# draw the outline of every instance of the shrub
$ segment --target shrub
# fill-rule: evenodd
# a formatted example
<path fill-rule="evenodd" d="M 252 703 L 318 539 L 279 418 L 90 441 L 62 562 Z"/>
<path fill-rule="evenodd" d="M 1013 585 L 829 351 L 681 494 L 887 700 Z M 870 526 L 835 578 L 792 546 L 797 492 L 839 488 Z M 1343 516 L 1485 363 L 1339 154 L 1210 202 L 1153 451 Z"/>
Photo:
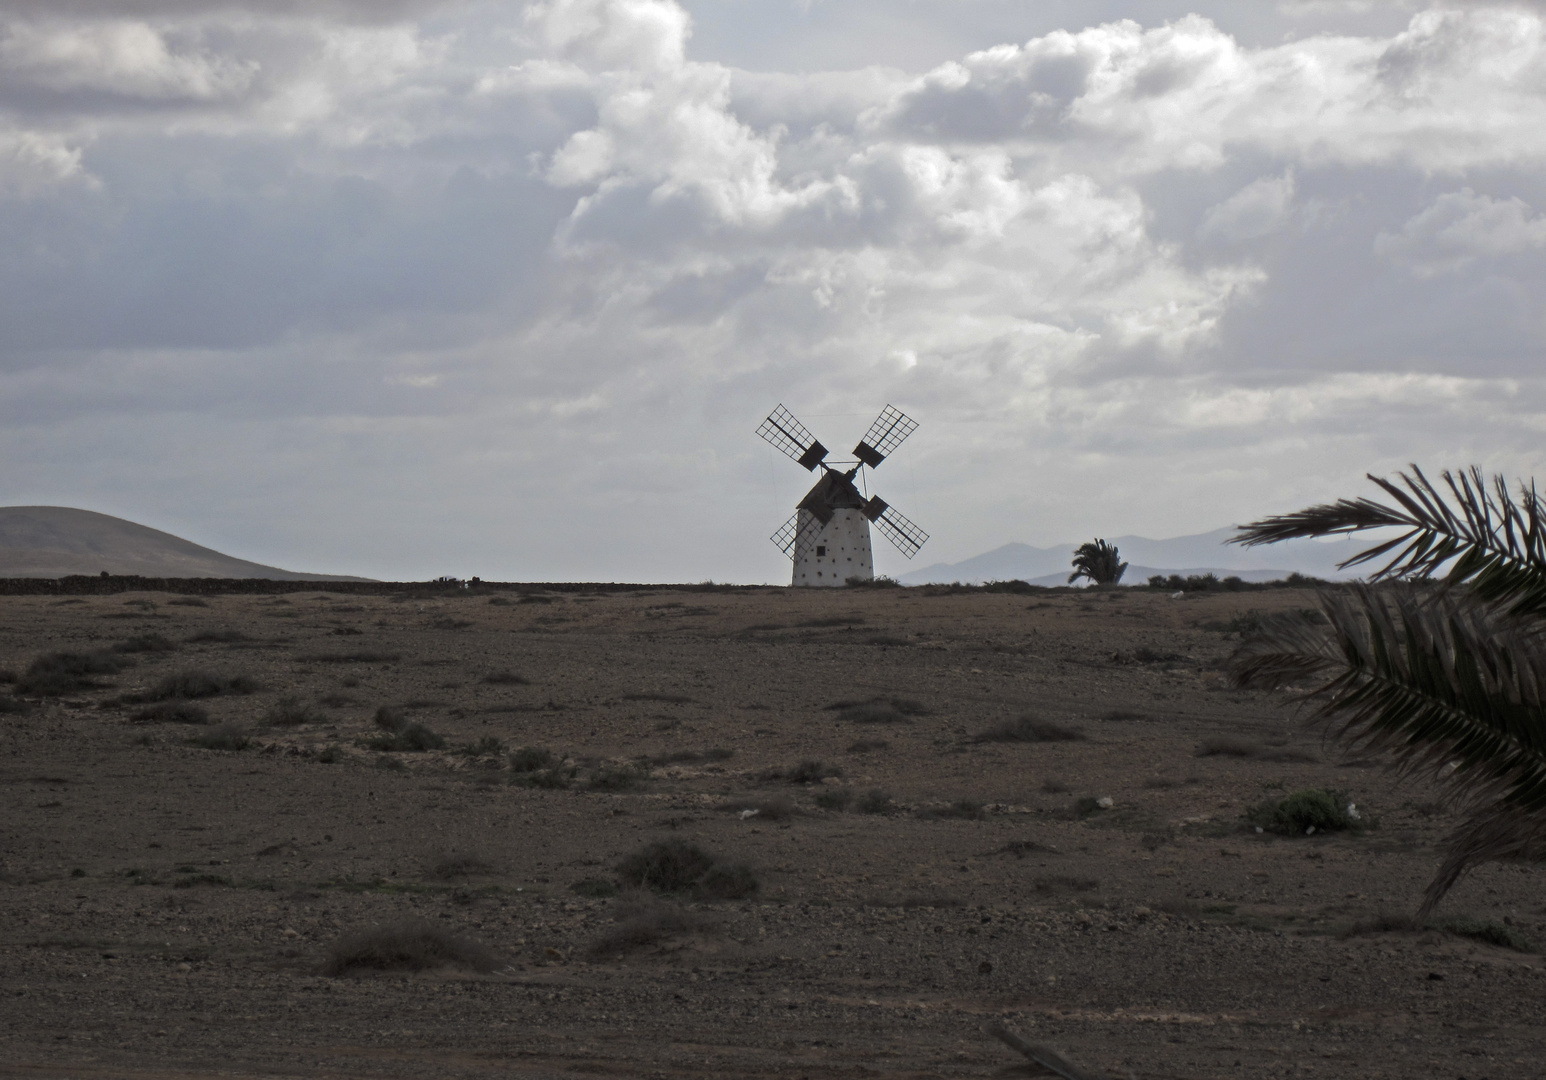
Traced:
<path fill-rule="evenodd" d="M 462 753 L 467 756 L 474 757 L 498 757 L 503 755 L 505 751 L 503 741 L 496 736 L 484 736 L 478 740 L 468 744 L 462 748 Z"/>
<path fill-rule="evenodd" d="M 676 907 L 651 902 L 634 902 L 618 906 L 617 925 L 593 942 L 586 951 L 594 960 L 620 956 L 632 951 L 652 945 L 674 935 L 699 930 L 704 924 L 700 917 Z"/>
<path fill-rule="evenodd" d="M 853 791 L 845 787 L 823 789 L 817 793 L 814 800 L 816 805 L 824 810 L 843 811 L 849 806 L 853 799 Z"/>
<path fill-rule="evenodd" d="M 10 694 L 0 695 L 0 714 L 23 714 L 30 711 L 31 705 L 23 699 Z"/>
<path fill-rule="evenodd" d="M 734 751 L 726 748 L 711 748 L 703 751 L 682 750 L 670 752 L 648 759 L 652 764 L 661 765 L 684 763 L 684 764 L 722 761 L 727 760 L 734 756 Z"/>
<path fill-rule="evenodd" d="M 323 975 L 338 976 L 361 970 L 388 971 L 421 971 L 444 967 L 460 967 L 483 973 L 493 972 L 503 966 L 501 959 L 483 944 L 472 939 L 453 934 L 423 919 L 411 919 L 383 926 L 375 927 L 347 936 L 332 946 L 322 968 Z"/>
<path fill-rule="evenodd" d="M 649 778 L 648 768 L 629 765 L 606 765 L 595 771 L 589 779 L 589 786 L 592 790 L 603 791 L 615 791 L 634 790 L 645 785 Z"/>
<path fill-rule="evenodd" d="M 169 639 L 159 634 L 145 634 L 132 636 L 114 645 L 112 650 L 119 653 L 147 653 L 168 652 L 177 650 L 177 645 Z"/>
<path fill-rule="evenodd" d="M 1520 931 L 1511 926 L 1491 920 L 1463 917 L 1451 917 L 1440 920 L 1434 924 L 1436 928 L 1455 935 L 1522 952 L 1532 952 L 1532 944 Z"/>
<path fill-rule="evenodd" d="M 660 892 L 678 893 L 687 892 L 704 899 L 736 899 L 751 895 L 759 888 L 755 874 L 745 865 L 718 860 L 693 843 L 677 839 L 668 839 L 650 844 L 618 863 L 617 872 L 626 883 Z"/>
<path fill-rule="evenodd" d="M 245 675 L 229 676 L 219 676 L 200 670 L 189 670 L 165 676 L 144 693 L 133 696 L 132 700 L 149 702 L 179 699 L 198 699 L 230 694 L 250 694 L 259 689 L 255 681 Z"/>
<path fill-rule="evenodd" d="M 1040 719 L 1028 714 L 1015 719 L 998 724 L 974 736 L 972 741 L 977 743 L 996 742 L 1039 743 L 1065 741 L 1081 741 L 1088 738 L 1082 730 L 1047 720 Z"/>
<path fill-rule="evenodd" d="M 278 699 L 264 715 L 264 722 L 272 726 L 283 727 L 293 727 L 315 723 L 326 723 L 329 718 L 301 701 L 298 697 L 287 695 Z"/>
<path fill-rule="evenodd" d="M 210 606 L 204 599 L 194 596 L 179 596 L 171 599 L 166 602 L 168 606 L 184 606 L 206 608 Z"/>
<path fill-rule="evenodd" d="M 1233 736 L 1218 736 L 1205 739 L 1196 751 L 1197 757 L 1222 756 L 1277 762 L 1316 762 L 1318 758 L 1309 752 L 1287 748 L 1273 748 L 1251 740 Z"/>
<path fill-rule="evenodd" d="M 872 751 L 889 749 L 889 741 L 882 739 L 861 739 L 854 742 L 847 747 L 847 751 L 853 753 L 863 753 Z"/>
<path fill-rule="evenodd" d="M 1329 831 L 1342 831 L 1362 828 L 1364 823 L 1350 799 L 1343 792 L 1312 788 L 1295 792 L 1278 801 L 1267 800 L 1249 809 L 1245 816 L 1249 824 L 1264 831 L 1284 835 L 1297 835 Z"/>
<path fill-rule="evenodd" d="M 928 715 L 930 710 L 919 702 L 908 699 L 889 697 L 876 697 L 866 700 L 848 700 L 836 702 L 825 707 L 830 711 L 837 711 L 839 720 L 856 723 L 906 723 L 914 716 Z"/>
<path fill-rule="evenodd" d="M 843 771 L 839 766 L 830 766 L 818 760 L 807 759 L 790 768 L 765 770 L 760 776 L 760 780 L 781 781 L 798 784 L 818 783 L 828 777 L 842 777 Z"/>
<path fill-rule="evenodd" d="M 318 753 L 317 758 L 317 762 L 325 764 L 332 764 L 343 760 L 344 754 L 340 747 L 335 744 L 330 744 Z"/>
<path fill-rule="evenodd" d="M 577 774 L 576 768 L 555 767 L 515 773 L 511 779 L 512 784 L 541 789 L 564 789 L 571 786 Z"/>
<path fill-rule="evenodd" d="M 250 739 L 243 731 L 231 725 L 221 725 L 194 736 L 188 740 L 189 745 L 211 750 L 238 751 L 245 749 L 250 745 Z"/>
<path fill-rule="evenodd" d="M 883 575 L 869 578 L 855 576 L 846 578 L 844 583 L 851 588 L 899 588 L 899 582 L 893 577 Z"/>
<path fill-rule="evenodd" d="M 115 673 L 130 665 L 130 661 L 110 653 L 97 651 L 90 653 L 64 652 L 48 653 L 33 659 L 16 683 L 16 693 L 40 696 L 58 696 L 100 686 L 89 676 Z"/>
<path fill-rule="evenodd" d="M 943 808 L 937 807 L 928 808 L 920 812 L 919 816 L 932 819 L 953 819 L 979 821 L 986 818 L 985 804 L 980 801 L 968 799 L 960 799 Z"/>
<path fill-rule="evenodd" d="M 488 673 L 483 679 L 485 683 L 497 685 L 530 685 L 530 680 L 517 674 L 508 671 Z"/>
<path fill-rule="evenodd" d="M 523 747 L 510 753 L 509 761 L 512 771 L 519 773 L 527 773 L 550 767 L 555 763 L 555 756 L 549 749 L 536 747 Z"/>
<path fill-rule="evenodd" d="M 209 724 L 210 718 L 207 710 L 201 706 L 183 701 L 172 701 L 154 704 L 141 709 L 131 715 L 130 720 L 136 723 L 166 722 L 199 725 Z"/>
<path fill-rule="evenodd" d="M 586 878 L 571 885 L 570 890 L 579 896 L 595 899 L 603 899 L 616 896 L 619 890 L 614 882 L 603 878 Z"/>
<path fill-rule="evenodd" d="M 193 635 L 185 640 L 190 644 L 213 643 L 240 643 L 250 640 L 244 633 L 234 630 L 217 630 L 215 631 L 202 631 Z"/>
<path fill-rule="evenodd" d="M 445 739 L 424 725 L 416 722 L 409 722 L 396 732 L 385 732 L 368 741 L 367 746 L 373 750 L 385 752 L 422 752 L 441 749 L 445 746 Z"/>
<path fill-rule="evenodd" d="M 477 853 L 463 852 L 452 852 L 437 860 L 429 867 L 429 876 L 437 880 L 448 881 L 470 876 L 485 875 L 495 873 L 496 869 L 489 861 Z"/>
<path fill-rule="evenodd" d="M 856 804 L 856 808 L 860 813 L 875 814 L 888 813 L 894 809 L 895 805 L 890 795 L 882 789 L 871 789 L 859 798 Z"/>

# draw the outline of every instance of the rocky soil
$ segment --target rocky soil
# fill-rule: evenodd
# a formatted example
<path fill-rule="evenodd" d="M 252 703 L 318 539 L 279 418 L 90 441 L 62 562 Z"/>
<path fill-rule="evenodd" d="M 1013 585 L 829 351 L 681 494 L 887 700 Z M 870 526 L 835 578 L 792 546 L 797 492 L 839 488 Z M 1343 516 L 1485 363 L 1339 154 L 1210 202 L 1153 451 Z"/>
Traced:
<path fill-rule="evenodd" d="M 1455 890 L 1430 928 L 1408 922 L 1454 819 L 1422 783 L 1396 784 L 1375 760 L 1347 760 L 1299 725 L 1285 697 L 1230 689 L 1219 665 L 1262 614 L 1313 607 L 1314 593 L 994 592 L 937 588 L 818 591 L 698 587 L 556 593 L 463 591 L 432 600 L 314 593 L 196 599 L 164 594 L 0 599 L 0 664 L 21 679 L 0 718 L 0 1077 L 970 1077 L 1027 1075 L 1016 1055 L 981 1032 L 994 1018 L 1110 1077 L 1540 1077 L 1546 1044 L 1542 867 L 1486 866 Z M 423 939 L 463 938 L 495 959 L 410 970 L 350 969 L 340 942 L 413 917 Z M 1369 828 L 1305 836 L 1254 832 L 1246 810 L 1310 786 L 1343 792 Z M 659 840 L 695 845 L 729 872 L 676 894 L 631 889 L 620 864 Z M 47 695 L 25 673 L 40 655 L 101 653 L 86 685 Z"/>

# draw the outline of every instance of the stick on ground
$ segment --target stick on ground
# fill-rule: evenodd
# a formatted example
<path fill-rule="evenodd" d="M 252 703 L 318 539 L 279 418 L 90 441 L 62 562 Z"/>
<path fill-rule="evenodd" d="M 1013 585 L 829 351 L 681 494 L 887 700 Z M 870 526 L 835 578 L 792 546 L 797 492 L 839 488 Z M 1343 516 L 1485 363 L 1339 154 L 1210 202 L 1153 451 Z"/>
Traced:
<path fill-rule="evenodd" d="M 984 1032 L 998 1039 L 1042 1068 L 1068 1080 L 1107 1080 L 1103 1075 L 1074 1064 L 1049 1047 L 1029 1042 L 1019 1034 L 998 1021 L 994 1021 L 984 1027 Z"/>

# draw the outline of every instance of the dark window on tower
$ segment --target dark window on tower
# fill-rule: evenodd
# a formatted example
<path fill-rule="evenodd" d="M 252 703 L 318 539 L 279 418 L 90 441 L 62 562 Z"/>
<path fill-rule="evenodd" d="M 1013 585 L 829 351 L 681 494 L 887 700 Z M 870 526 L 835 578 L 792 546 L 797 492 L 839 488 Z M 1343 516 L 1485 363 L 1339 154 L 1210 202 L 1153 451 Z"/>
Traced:
<path fill-rule="evenodd" d="M 826 548 L 823 544 L 816 547 L 816 554 L 818 557 L 825 556 L 826 552 Z"/>

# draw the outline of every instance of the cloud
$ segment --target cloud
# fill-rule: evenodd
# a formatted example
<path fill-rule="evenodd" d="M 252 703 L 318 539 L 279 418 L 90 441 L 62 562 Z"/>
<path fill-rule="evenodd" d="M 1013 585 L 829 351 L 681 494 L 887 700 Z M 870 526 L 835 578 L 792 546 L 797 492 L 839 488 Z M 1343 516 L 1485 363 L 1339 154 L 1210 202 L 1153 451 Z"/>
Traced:
<path fill-rule="evenodd" d="M 766 539 L 809 478 L 764 453 L 749 431 L 780 400 L 842 446 L 889 400 L 925 421 L 905 455 L 878 474 L 885 496 L 937 536 L 930 557 L 967 556 L 1014 535 L 1050 542 L 1087 532 L 1188 532 L 1342 493 L 1367 469 L 1477 461 L 1527 473 L 1539 465 L 1546 392 L 1536 373 L 1546 328 L 1538 306 L 1546 200 L 1546 51 L 1539 14 L 1519 7 L 1423 10 L 1393 34 L 1320 33 L 1304 8 L 1305 36 L 1255 48 L 1200 14 L 1157 26 L 1124 19 L 1006 42 L 925 70 L 743 71 L 692 49 L 692 19 L 670 0 L 557 0 L 529 5 L 78 5 L 0 15 L 0 382 L 13 501 L 86 502 L 170 524 L 201 516 L 250 558 L 371 573 L 762 580 L 785 573 Z"/>
<path fill-rule="evenodd" d="M 1428 207 L 1405 222 L 1398 232 L 1380 232 L 1374 248 L 1383 257 L 1404 265 L 1420 276 L 1454 273 L 1477 262 L 1532 252 L 1546 252 L 1546 214 L 1535 213 L 1520 197 L 1498 199 L 1466 189 L 1441 195 Z"/>

